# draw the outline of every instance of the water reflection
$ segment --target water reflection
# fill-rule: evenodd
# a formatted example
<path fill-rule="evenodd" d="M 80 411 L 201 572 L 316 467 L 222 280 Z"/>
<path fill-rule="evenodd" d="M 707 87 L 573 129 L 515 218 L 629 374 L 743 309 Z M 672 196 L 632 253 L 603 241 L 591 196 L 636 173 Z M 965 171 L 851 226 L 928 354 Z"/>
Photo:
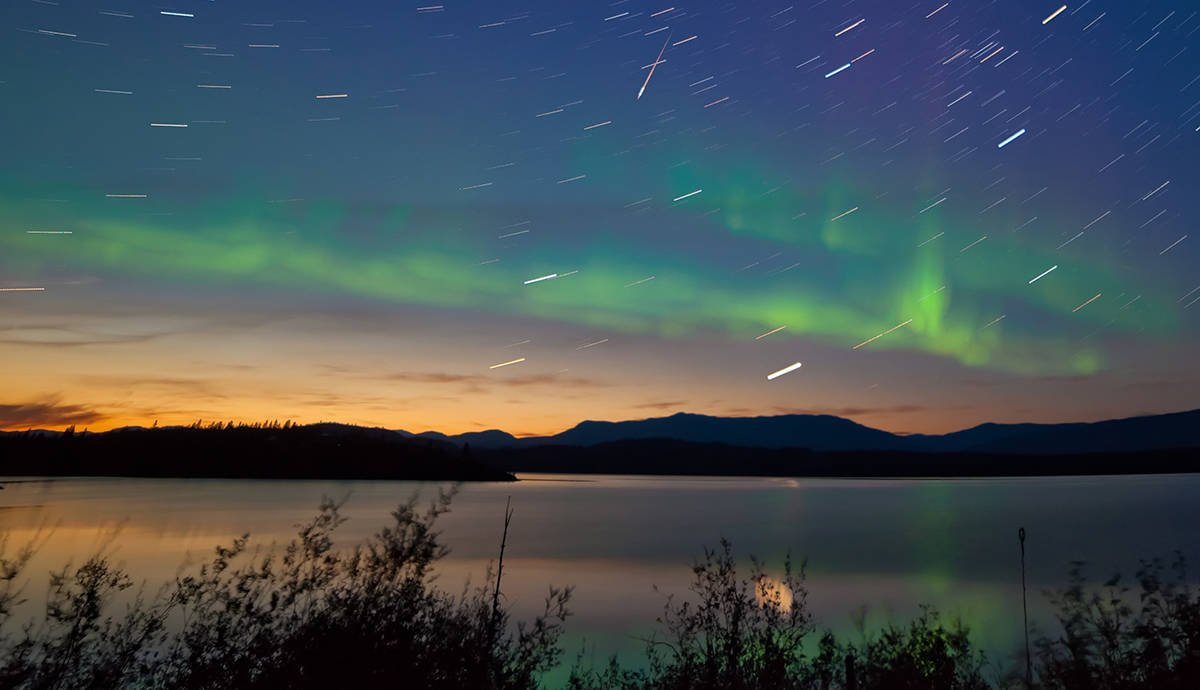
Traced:
<path fill-rule="evenodd" d="M 1181 549 L 1194 563 L 1200 560 L 1200 476 L 884 481 L 732 478 L 530 477 L 517 484 L 464 484 L 441 528 L 452 552 L 439 570 L 444 588 L 456 590 L 473 577 L 477 582 L 498 548 L 505 498 L 511 494 L 515 512 L 505 564 L 506 592 L 519 617 L 538 611 L 549 584 L 577 585 L 567 649 L 571 658 L 584 637 L 593 655 L 637 654 L 668 594 L 686 592 L 692 560 L 726 536 L 739 556 L 757 555 L 778 578 L 787 552 L 808 561 L 809 604 L 820 625 L 846 630 L 859 607 L 869 606 L 868 622 L 911 616 L 923 602 L 966 619 L 984 648 L 1005 656 L 1019 639 L 1019 558 L 1016 529 L 1026 526 L 1030 592 L 1063 584 L 1068 560 L 1088 560 L 1096 577 L 1119 570 L 1132 575 L 1139 558 Z M 53 530 L 28 573 L 44 573 L 104 548 L 136 576 L 154 583 L 172 579 L 185 562 L 207 558 L 213 547 L 247 531 L 260 547 L 292 537 L 295 526 L 313 515 L 322 496 L 347 499 L 340 544 L 354 543 L 384 525 L 393 506 L 420 490 L 431 498 L 438 485 L 392 482 L 70 479 L 46 481 L 6 481 L 0 496 L 0 525 L 14 546 Z M 1031 599 L 1031 616 L 1048 624 L 1044 599 Z M 35 581 L 27 590 L 33 607 L 45 584 Z"/>

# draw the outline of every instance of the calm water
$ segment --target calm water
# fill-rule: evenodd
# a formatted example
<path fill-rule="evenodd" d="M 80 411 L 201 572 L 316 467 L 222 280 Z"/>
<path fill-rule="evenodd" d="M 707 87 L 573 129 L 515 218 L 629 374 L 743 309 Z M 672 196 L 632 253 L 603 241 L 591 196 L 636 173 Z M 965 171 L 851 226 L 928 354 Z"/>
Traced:
<path fill-rule="evenodd" d="M 777 570 L 787 552 L 807 558 L 811 607 L 821 625 L 849 631 L 854 612 L 867 605 L 870 620 L 907 619 L 922 602 L 963 617 L 974 628 L 977 640 L 999 658 L 1014 651 L 1020 628 L 1018 526 L 1026 526 L 1031 616 L 1050 624 L 1041 590 L 1063 584 L 1069 560 L 1086 560 L 1097 577 L 1118 569 L 1132 575 L 1138 559 L 1182 550 L 1192 563 L 1200 563 L 1200 475 L 966 480 L 845 480 L 527 475 L 517 484 L 464 484 L 441 528 L 453 554 L 440 567 L 442 585 L 456 592 L 469 576 L 478 582 L 497 551 L 505 499 L 511 495 L 515 513 L 505 565 L 505 591 L 519 616 L 536 611 L 549 584 L 576 586 L 566 659 L 571 660 L 586 640 L 587 654 L 601 660 L 613 651 L 634 662 L 663 602 L 662 592 L 682 592 L 688 584 L 690 563 L 725 535 L 741 556 L 755 554 Z M 132 573 L 153 583 L 170 579 L 188 559 L 206 558 L 213 547 L 249 530 L 258 543 L 287 540 L 297 524 L 312 516 L 322 496 L 349 497 L 341 540 L 357 542 L 386 523 L 390 509 L 417 490 L 432 497 L 437 485 L 400 482 L 61 479 L 4 481 L 0 497 L 0 529 L 19 545 L 40 531 L 53 530 L 30 571 L 39 575 L 106 546 Z M 34 600 L 45 592 L 39 579 L 26 590 Z"/>

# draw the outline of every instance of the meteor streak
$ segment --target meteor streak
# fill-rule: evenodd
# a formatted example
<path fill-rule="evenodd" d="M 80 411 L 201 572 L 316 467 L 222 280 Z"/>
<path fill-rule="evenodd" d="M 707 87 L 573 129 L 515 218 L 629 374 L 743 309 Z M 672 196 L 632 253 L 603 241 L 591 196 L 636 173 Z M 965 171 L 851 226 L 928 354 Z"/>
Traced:
<path fill-rule="evenodd" d="M 660 62 L 665 49 L 670 41 L 671 36 L 669 33 L 668 36 L 654 63 L 651 67 L 644 82 L 639 91 L 635 100 L 640 100 L 653 74 L 655 69 Z"/>
<path fill-rule="evenodd" d="M 1059 8 L 1052 13 L 1042 21 L 1043 26 L 1047 24 L 1065 10 L 1067 9 L 1067 5 L 1064 4 Z"/>
<path fill-rule="evenodd" d="M 773 380 L 779 377 L 801 368 L 802 364 L 800 361 L 767 375 L 767 380 Z"/>
<path fill-rule="evenodd" d="M 851 63 L 847 63 L 842 66 L 838 68 L 833 71 L 826 74 L 824 78 L 829 78 L 851 67 Z"/>
<path fill-rule="evenodd" d="M 1027 131 L 1023 128 L 1018 131 L 1007 138 L 998 144 L 997 148 L 1002 148 L 1013 141 L 1023 135 Z"/>
<path fill-rule="evenodd" d="M 1058 268 L 1058 265 L 1055 265 L 1045 271 L 1032 279 L 1028 281 L 1028 284 L 1032 284 L 1037 281 L 1049 274 L 1051 272 Z"/>

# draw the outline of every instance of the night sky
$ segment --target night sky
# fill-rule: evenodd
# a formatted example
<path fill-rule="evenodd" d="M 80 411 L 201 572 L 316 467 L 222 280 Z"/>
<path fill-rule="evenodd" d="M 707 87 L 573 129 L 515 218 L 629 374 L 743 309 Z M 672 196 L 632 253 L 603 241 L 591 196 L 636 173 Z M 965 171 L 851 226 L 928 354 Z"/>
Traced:
<path fill-rule="evenodd" d="M 553 433 L 584 419 L 638 418 L 685 411 L 733 415 L 824 412 L 899 432 L 944 431 L 986 421 L 1085 420 L 1198 407 L 1200 338 L 1200 16 L 1193 2 L 1048 2 L 659 2 L 487 1 L 427 5 L 348 0 L 173 2 L 5 0 L 0 18 L 0 428 L 189 423 L 197 419 L 336 421 L 417 430 Z"/>

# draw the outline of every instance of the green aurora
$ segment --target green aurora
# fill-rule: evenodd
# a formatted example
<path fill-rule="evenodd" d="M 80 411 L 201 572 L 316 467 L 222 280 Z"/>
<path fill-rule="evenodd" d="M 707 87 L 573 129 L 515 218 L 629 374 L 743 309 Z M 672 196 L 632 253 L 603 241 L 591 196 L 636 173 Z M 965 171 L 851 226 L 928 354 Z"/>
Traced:
<path fill-rule="evenodd" d="M 96 191 L 78 190 L 69 198 L 72 236 L 51 236 L 10 232 L 0 235 L 0 267 L 10 274 L 39 275 L 65 271 L 134 275 L 151 282 L 233 286 L 241 289 L 318 292 L 398 304 L 493 312 L 673 339 L 708 331 L 741 340 L 785 324 L 781 337 L 810 338 L 850 347 L 907 320 L 912 322 L 864 347 L 920 351 L 980 368 L 1026 375 L 1093 373 L 1105 365 L 1103 346 L 1078 342 L 1087 331 L 1104 325 L 1111 332 L 1170 337 L 1181 328 L 1166 292 L 1141 282 L 1136 292 L 1116 264 L 1096 256 L 1067 258 L 1009 228 L 1020 224 L 998 212 L 984 225 L 987 245 L 966 250 L 950 238 L 955 219 L 940 211 L 865 205 L 839 219 L 853 198 L 871 198 L 840 183 L 807 200 L 781 190 L 765 200 L 750 196 L 750 184 L 730 178 L 704 188 L 704 204 L 659 210 L 685 225 L 697 246 L 742 235 L 798 259 L 793 269 L 757 277 L 715 256 L 633 242 L 616 233 L 594 233 L 586 245 L 543 238 L 515 260 L 487 262 L 496 242 L 481 229 L 462 231 L 464 224 L 483 224 L 470 214 L 399 205 L 374 210 L 365 226 L 350 203 L 266 204 L 245 199 L 172 208 L 174 215 L 154 216 L 154 199 L 107 199 Z M 45 227 L 45 203 L 8 199 L 0 207 L 0 219 L 8 228 Z M 1123 310 L 1115 296 L 1140 294 L 1138 310 Z M 553 273 L 571 275 L 528 286 L 524 280 Z M 1033 286 L 1026 281 L 1054 264 L 1059 269 Z M 1109 297 L 1076 312 L 1074 308 L 1096 293 Z M 799 207 L 819 209 L 794 219 Z M 684 179 L 673 192 L 692 184 Z M 624 287 L 651 276 L 655 280 Z"/>

